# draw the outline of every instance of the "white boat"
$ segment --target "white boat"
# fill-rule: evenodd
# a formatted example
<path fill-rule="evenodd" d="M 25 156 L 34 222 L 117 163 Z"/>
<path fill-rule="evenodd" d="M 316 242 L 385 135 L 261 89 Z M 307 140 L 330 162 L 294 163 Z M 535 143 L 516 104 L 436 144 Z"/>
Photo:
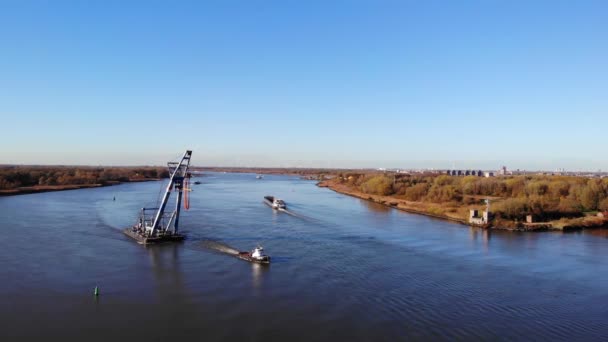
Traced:
<path fill-rule="evenodd" d="M 286 205 L 284 201 L 273 196 L 264 196 L 264 199 L 265 203 L 272 207 L 274 209 L 286 209 Z"/>
<path fill-rule="evenodd" d="M 255 248 L 254 249 L 254 250 L 250 252 L 241 252 L 237 255 L 240 259 L 252 262 L 260 263 L 265 264 L 269 264 L 270 262 L 270 257 L 264 253 L 264 251 L 263 247 L 259 246 Z"/>
<path fill-rule="evenodd" d="M 262 179 L 263 177 L 263 175 L 258 175 L 257 174 L 256 179 Z"/>

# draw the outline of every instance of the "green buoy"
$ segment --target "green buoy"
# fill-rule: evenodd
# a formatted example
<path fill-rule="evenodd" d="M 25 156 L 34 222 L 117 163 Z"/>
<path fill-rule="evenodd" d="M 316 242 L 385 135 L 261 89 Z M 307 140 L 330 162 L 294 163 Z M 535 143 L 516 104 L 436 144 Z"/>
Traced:
<path fill-rule="evenodd" d="M 96 286 L 94 290 L 94 296 L 98 296 L 99 294 L 99 290 L 97 286 Z"/>

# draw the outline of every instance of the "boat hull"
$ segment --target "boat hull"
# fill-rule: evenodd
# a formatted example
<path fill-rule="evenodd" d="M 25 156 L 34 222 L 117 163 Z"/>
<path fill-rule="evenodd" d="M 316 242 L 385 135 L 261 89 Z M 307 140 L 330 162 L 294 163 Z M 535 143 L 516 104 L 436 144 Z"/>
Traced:
<path fill-rule="evenodd" d="M 136 231 L 133 230 L 133 228 L 127 228 L 123 230 L 124 234 L 137 241 L 137 243 L 145 245 L 153 244 L 157 244 L 171 242 L 180 242 L 184 240 L 186 236 L 179 234 L 164 235 L 152 237 L 145 236 Z"/>
<path fill-rule="evenodd" d="M 265 196 L 264 199 L 264 203 L 276 210 L 285 210 L 286 208 L 286 206 L 281 207 L 274 205 L 274 197 L 270 196 Z"/>
<path fill-rule="evenodd" d="M 266 199 L 264 199 L 264 203 L 270 207 L 274 209 L 276 209 L 278 209 L 274 207 L 276 206 L 273 206 L 272 201 L 270 201 Z"/>
<path fill-rule="evenodd" d="M 250 256 L 252 255 L 248 252 L 239 252 L 239 255 L 238 253 L 237 258 L 247 261 L 260 264 L 270 264 L 270 258 L 271 257 L 267 256 L 263 259 L 257 259 Z"/>

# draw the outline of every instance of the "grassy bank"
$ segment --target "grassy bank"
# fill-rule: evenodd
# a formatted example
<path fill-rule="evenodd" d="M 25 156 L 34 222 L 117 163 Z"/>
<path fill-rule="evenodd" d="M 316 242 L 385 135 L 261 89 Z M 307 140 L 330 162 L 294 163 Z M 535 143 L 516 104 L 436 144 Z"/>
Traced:
<path fill-rule="evenodd" d="M 8 190 L 0 190 L 0 196 L 5 196 L 27 194 L 45 192 L 57 191 L 72 190 L 86 188 L 98 187 L 103 186 L 100 184 L 85 184 L 81 185 L 65 185 L 47 186 L 43 186 L 21 187 L 17 188 Z"/>
<path fill-rule="evenodd" d="M 25 194 L 54 191 L 61 191 L 114 185 L 122 183 L 158 180 L 169 176 L 167 168 L 155 167 L 97 167 L 75 166 L 0 166 L 0 196 L 4 196 Z"/>
<path fill-rule="evenodd" d="M 591 228 L 602 228 L 608 226 L 608 219 L 596 216 L 597 210 L 602 210 L 608 202 L 608 181 L 596 179 L 587 179 L 580 177 L 540 177 L 520 176 L 489 179 L 474 177 L 453 177 L 438 175 L 390 175 L 374 173 L 339 173 L 333 178 L 317 183 L 322 187 L 327 187 L 337 192 L 389 206 L 401 210 L 467 224 L 470 209 L 482 211 L 486 208 L 485 199 L 490 199 L 493 216 L 486 228 L 526 231 L 563 230 L 562 231 Z M 526 223 L 527 215 L 532 215 L 534 222 Z"/>
<path fill-rule="evenodd" d="M 339 193 L 381 204 L 411 213 L 420 214 L 442 219 L 458 222 L 463 224 L 467 224 L 465 211 L 469 209 L 452 206 L 442 206 L 431 203 L 409 201 L 391 196 L 368 194 L 331 180 L 325 180 L 316 184 L 320 187 L 326 187 Z"/>
<path fill-rule="evenodd" d="M 124 183 L 135 182 L 151 181 L 160 180 L 160 178 L 155 179 L 141 179 L 122 181 L 109 181 L 102 184 L 76 184 L 58 185 L 54 185 L 23 187 L 7 190 L 0 190 L 0 196 L 7 196 L 28 194 L 37 193 L 58 191 L 75 190 L 80 189 L 102 187 L 115 185 Z"/>

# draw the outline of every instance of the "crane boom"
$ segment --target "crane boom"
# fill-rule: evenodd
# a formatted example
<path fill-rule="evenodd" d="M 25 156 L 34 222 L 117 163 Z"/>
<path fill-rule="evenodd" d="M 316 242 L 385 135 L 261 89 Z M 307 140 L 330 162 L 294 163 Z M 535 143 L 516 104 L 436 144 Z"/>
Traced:
<path fill-rule="evenodd" d="M 184 236 L 178 233 L 180 211 L 181 207 L 183 191 L 190 191 L 185 186 L 185 180 L 191 176 L 188 171 L 192 154 L 192 150 L 187 150 L 181 158 L 179 162 L 170 162 L 167 164 L 169 169 L 170 177 L 161 202 L 158 208 L 142 208 L 138 222 L 133 227 L 125 229 L 124 233 L 138 241 L 139 243 L 144 244 L 172 241 L 180 241 L 184 239 Z M 169 214 L 164 214 L 172 192 L 177 192 L 175 204 L 175 209 Z"/>

